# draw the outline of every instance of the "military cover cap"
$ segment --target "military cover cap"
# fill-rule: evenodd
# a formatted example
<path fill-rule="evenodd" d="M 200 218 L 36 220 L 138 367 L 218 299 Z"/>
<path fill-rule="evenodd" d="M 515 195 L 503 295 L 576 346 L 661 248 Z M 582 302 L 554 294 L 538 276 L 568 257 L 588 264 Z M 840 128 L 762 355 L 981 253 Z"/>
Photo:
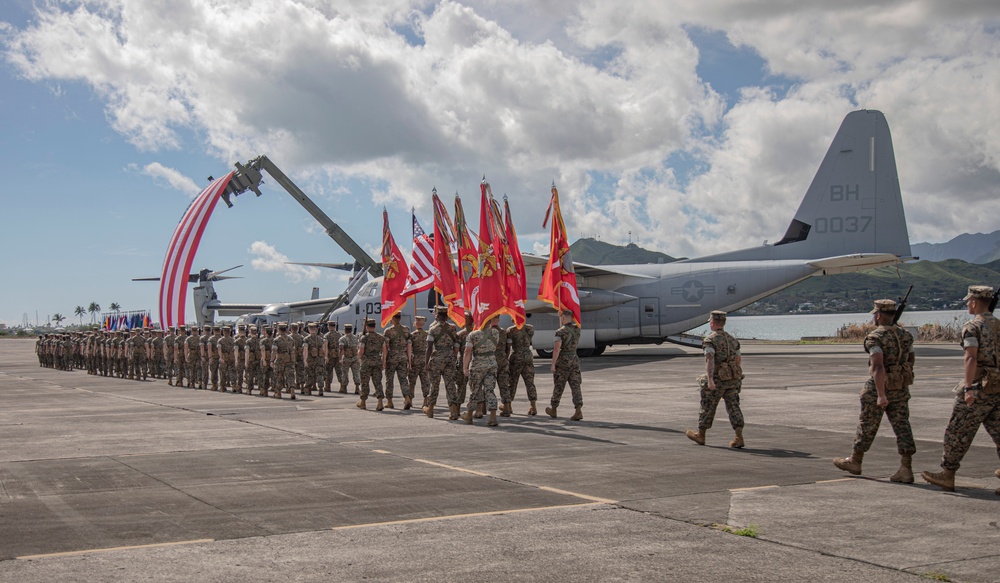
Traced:
<path fill-rule="evenodd" d="M 420 315 L 415 316 L 415 321 L 426 321 L 426 316 Z"/>
<path fill-rule="evenodd" d="M 245 328 L 249 331 L 253 332 L 257 331 L 257 326 L 255 325 L 250 325 Z"/>
<path fill-rule="evenodd" d="M 392 315 L 392 319 L 401 319 L 401 314 L 400 312 L 396 312 L 396 313 Z"/>
<path fill-rule="evenodd" d="M 965 300 L 973 299 L 982 300 L 992 300 L 994 293 L 993 287 L 981 285 L 973 285 L 968 287 L 968 294 L 962 299 Z"/>
<path fill-rule="evenodd" d="M 346 332 L 350 332 L 353 331 L 353 325 L 351 324 L 346 324 L 344 327 L 344 328 Z"/>
<path fill-rule="evenodd" d="M 437 314 L 448 314 L 448 307 L 446 306 L 437 306 L 435 312 Z"/>
<path fill-rule="evenodd" d="M 288 328 L 288 324 L 282 322 L 277 325 L 277 328 L 280 330 L 287 330 Z"/>
<path fill-rule="evenodd" d="M 376 323 L 374 319 L 367 319 L 366 322 L 366 326 L 368 327 L 372 327 L 376 326 Z"/>
<path fill-rule="evenodd" d="M 727 312 L 720 310 L 715 310 L 710 313 L 709 321 L 719 321 L 724 322 L 727 318 Z"/>
<path fill-rule="evenodd" d="M 307 325 L 308 328 L 316 328 L 318 327 L 318 323 L 316 322 L 309 322 Z"/>
<path fill-rule="evenodd" d="M 181 330 L 187 329 L 185 324 L 181 324 L 177 326 L 174 327 Z"/>
<path fill-rule="evenodd" d="M 889 299 L 874 300 L 874 307 L 870 313 L 874 314 L 878 312 L 895 312 L 897 307 L 896 301 Z"/>

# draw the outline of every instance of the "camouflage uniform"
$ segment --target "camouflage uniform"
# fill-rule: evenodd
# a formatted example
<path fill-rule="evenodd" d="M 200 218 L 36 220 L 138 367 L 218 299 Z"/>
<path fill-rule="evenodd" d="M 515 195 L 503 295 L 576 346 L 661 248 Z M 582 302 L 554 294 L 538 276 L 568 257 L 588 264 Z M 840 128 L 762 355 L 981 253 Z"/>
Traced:
<path fill-rule="evenodd" d="M 211 337 L 211 327 L 206 326 L 199 338 L 199 347 L 200 376 L 197 380 L 201 389 L 208 389 L 211 372 L 210 364 L 209 341 Z"/>
<path fill-rule="evenodd" d="M 984 427 L 997 446 L 998 455 L 1000 455 L 1000 382 L 982 382 L 990 376 L 996 379 L 1000 379 L 997 360 L 1000 356 L 1000 337 L 1000 322 L 990 312 L 978 315 L 963 326 L 962 333 L 962 348 L 977 347 L 977 365 L 975 383 L 984 383 L 971 407 L 966 403 L 963 387 L 959 387 L 952 414 L 944 436 L 943 455 L 941 467 L 945 469 L 955 471 L 959 469 L 961 461 L 968 450 L 980 426 Z"/>
<path fill-rule="evenodd" d="M 292 392 L 296 388 L 302 390 L 306 380 L 306 374 L 302 352 L 304 341 L 303 336 L 299 334 L 299 325 L 295 324 L 290 327 L 290 336 L 294 344 L 294 374 L 295 378 L 294 387 L 291 388 Z"/>
<path fill-rule="evenodd" d="M 361 401 L 367 400 L 369 393 L 369 379 L 374 385 L 376 398 L 382 400 L 384 396 L 382 381 L 382 355 L 385 338 L 372 329 L 359 339 L 359 347 L 365 351 L 361 357 L 360 371 L 361 381 Z"/>
<path fill-rule="evenodd" d="M 243 350 L 236 359 L 243 362 L 243 373 L 246 383 L 246 393 L 251 394 L 255 384 L 259 381 L 259 386 L 261 391 L 261 395 L 266 396 L 266 391 L 263 390 L 263 381 L 261 378 L 261 367 L 260 340 L 256 332 L 256 327 L 250 327 L 250 337 L 245 338 Z"/>
<path fill-rule="evenodd" d="M 305 375 L 302 390 L 303 394 L 312 394 L 312 390 L 317 388 L 318 383 L 318 393 L 321 397 L 324 393 L 325 375 L 325 363 L 322 354 L 322 347 L 325 340 L 317 333 L 317 328 L 315 324 L 309 324 L 309 334 L 303 341 L 303 346 L 302 351 L 308 354 L 308 362 L 304 362 Z"/>
<path fill-rule="evenodd" d="M 501 391 L 501 400 L 505 403 L 511 403 L 516 395 L 516 391 L 519 380 L 523 377 L 529 401 L 537 401 L 537 394 L 534 379 L 535 373 L 531 346 L 534 330 L 532 324 L 526 324 L 521 328 L 512 325 L 507 330 L 507 342 L 510 348 L 509 359 L 509 373 L 510 377 L 508 393 L 506 397 Z"/>
<path fill-rule="evenodd" d="M 154 331 L 154 336 L 150 343 L 152 355 L 152 373 L 155 378 L 166 378 L 166 372 L 165 349 L 164 351 L 165 340 L 161 335 L 162 330 Z"/>
<path fill-rule="evenodd" d="M 740 342 L 723 330 L 712 332 L 703 339 L 703 348 L 706 355 L 712 355 L 714 360 L 713 373 L 714 390 L 708 388 L 708 380 L 706 375 L 699 376 L 700 396 L 699 429 L 707 430 L 712 427 L 720 399 L 724 401 L 731 425 L 735 429 L 743 429 L 744 420 L 740 405 L 739 395 L 743 374 L 736 360 L 740 354 Z"/>
<path fill-rule="evenodd" d="M 143 336 L 141 330 L 138 330 L 136 334 L 127 341 L 127 345 L 129 353 L 129 367 L 128 378 L 136 380 L 146 380 L 146 362 L 147 358 L 146 347 L 146 340 Z"/>
<path fill-rule="evenodd" d="M 331 324 L 331 328 L 323 337 L 324 345 L 324 352 L 326 360 L 324 383 L 324 389 L 328 391 L 332 391 L 332 384 L 334 379 L 341 385 L 341 369 L 339 361 L 339 342 L 341 335 Z"/>
<path fill-rule="evenodd" d="M 229 388 L 234 378 L 236 362 L 235 341 L 229 332 L 229 328 L 227 326 L 218 341 L 219 367 L 218 375 L 219 373 L 220 390 L 224 392 Z M 242 389 L 238 387 L 233 387 L 233 392 L 242 392 Z"/>
<path fill-rule="evenodd" d="M 501 330 L 497 327 L 492 326 L 482 330 L 472 331 L 468 336 L 468 344 L 467 351 L 471 347 L 471 359 L 469 370 L 470 396 L 468 406 L 469 410 L 475 410 L 479 404 L 485 401 L 487 411 L 493 412 L 497 411 L 497 401 L 494 389 L 496 384 L 497 362 L 497 355 Z"/>
<path fill-rule="evenodd" d="M 496 385 L 502 401 L 505 405 L 511 403 L 508 355 L 508 346 L 506 330 L 498 326 L 495 326 L 499 337 L 496 348 L 495 360 L 497 364 L 496 379 Z M 506 400 L 503 399 L 504 395 L 508 396 Z"/>
<path fill-rule="evenodd" d="M 175 360 L 174 350 L 177 337 L 171 330 L 167 329 L 163 339 L 164 369 L 163 373 L 169 385 L 173 384 Z"/>
<path fill-rule="evenodd" d="M 271 361 L 274 368 L 273 375 L 274 388 L 272 397 L 281 399 L 282 388 L 291 394 L 291 399 L 295 399 L 295 373 L 294 369 L 295 363 L 296 343 L 291 336 L 286 333 L 287 328 L 279 328 L 279 332 L 273 341 Z"/>
<path fill-rule="evenodd" d="M 429 395 L 429 380 L 428 369 L 426 363 L 426 353 L 428 332 L 423 329 L 415 329 L 410 335 L 412 356 L 407 379 L 411 397 L 412 397 L 415 391 L 417 380 L 419 379 L 423 398 L 427 399 Z"/>
<path fill-rule="evenodd" d="M 559 328 L 554 335 L 560 340 L 560 348 L 559 357 L 555 363 L 554 386 L 551 401 L 552 409 L 558 408 L 566 383 L 570 385 L 573 403 L 576 408 L 581 408 L 583 404 L 582 394 L 580 364 L 576 351 L 580 337 L 580 329 L 572 322 Z"/>
<path fill-rule="evenodd" d="M 388 350 L 385 367 L 386 383 L 385 395 L 387 400 L 391 400 L 394 393 L 394 375 L 399 379 L 400 391 L 404 398 L 408 397 L 412 399 L 412 392 L 407 378 L 409 358 L 412 349 L 411 344 L 411 334 L 409 328 L 400 324 L 395 319 L 393 325 L 385 329 L 384 336 Z"/>
<path fill-rule="evenodd" d="M 259 341 L 260 345 L 260 357 L 258 379 L 258 384 L 262 395 L 267 396 L 268 392 L 271 390 L 274 378 L 274 370 L 272 365 L 273 345 L 274 340 L 270 329 L 264 329 Z"/>
<path fill-rule="evenodd" d="M 210 379 L 212 390 L 218 390 L 219 386 L 220 357 L 218 347 L 218 343 L 221 337 L 220 328 L 214 327 L 206 343 L 206 349 L 208 353 L 208 372 L 203 374 L 205 381 L 206 387 Z"/>
<path fill-rule="evenodd" d="M 231 382 L 236 392 L 241 392 L 245 384 L 248 384 L 249 380 L 246 376 L 245 366 L 245 358 L 247 338 L 246 329 L 244 325 L 238 325 L 237 334 L 233 340 L 234 346 L 234 365 Z"/>
<path fill-rule="evenodd" d="M 187 337 L 187 331 L 182 325 L 178 330 L 175 340 L 174 347 L 174 373 L 175 375 L 174 386 L 183 386 L 184 382 L 184 377 L 187 369 L 186 358 L 186 350 L 185 345 Z"/>
<path fill-rule="evenodd" d="M 352 376 L 355 387 L 355 392 L 360 393 L 360 367 L 358 359 L 358 352 L 359 338 L 349 329 L 345 329 L 345 333 L 338 341 L 341 363 L 341 393 L 345 393 Z"/>
<path fill-rule="evenodd" d="M 911 455 L 917 451 L 909 421 L 909 413 L 908 402 L 910 398 L 909 385 L 912 381 L 912 367 L 909 363 L 909 356 L 913 349 L 913 339 L 911 334 L 898 325 L 877 326 L 864 340 L 864 349 L 870 354 L 881 352 L 883 356 L 883 365 L 886 371 L 886 384 L 885 389 L 888 405 L 884 410 L 884 414 L 888 419 L 896 436 L 898 453 Z M 878 405 L 878 396 L 875 381 L 870 376 L 861 392 L 861 411 L 853 448 L 858 452 L 868 452 L 875 438 L 883 415 L 883 410 Z M 909 369 L 909 382 L 904 381 L 904 365 Z"/>
<path fill-rule="evenodd" d="M 427 407 L 435 407 L 438 398 L 441 378 L 444 380 L 447 398 L 449 406 L 462 404 L 460 403 L 456 387 L 456 366 L 458 362 L 456 358 L 455 351 L 459 345 L 456 331 L 450 322 L 437 320 L 431 326 L 427 336 L 428 351 L 433 350 L 430 356 L 429 368 L 430 388 Z"/>
<path fill-rule="evenodd" d="M 35 348 L 35 353 L 38 358 L 39 362 L 39 366 L 45 368 L 45 362 L 43 345 L 46 335 L 43 334 L 37 338 Z"/>
<path fill-rule="evenodd" d="M 457 403 L 463 403 L 467 394 L 469 379 L 464 373 L 462 360 L 466 349 L 468 336 L 473 331 L 471 324 L 457 331 L 456 337 L 458 354 L 457 357 L 457 364 L 455 372 L 456 396 Z"/>
<path fill-rule="evenodd" d="M 201 360 L 200 351 L 201 341 L 197 327 L 191 330 L 190 335 L 185 338 L 184 345 L 185 349 L 184 356 L 186 367 L 185 375 L 188 388 L 195 388 L 199 386 L 201 381 Z"/>

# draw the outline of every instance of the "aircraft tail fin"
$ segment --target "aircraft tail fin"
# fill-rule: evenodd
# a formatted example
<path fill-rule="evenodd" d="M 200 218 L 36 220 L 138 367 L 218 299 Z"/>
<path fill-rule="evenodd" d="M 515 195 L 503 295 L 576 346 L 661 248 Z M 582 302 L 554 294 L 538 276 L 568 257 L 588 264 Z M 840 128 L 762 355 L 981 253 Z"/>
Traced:
<path fill-rule="evenodd" d="M 884 115 L 876 110 L 859 110 L 846 116 L 784 236 L 774 244 L 690 260 L 694 262 L 711 261 L 809 259 L 864 253 L 890 253 L 907 259 L 911 253 L 890 131 Z"/>

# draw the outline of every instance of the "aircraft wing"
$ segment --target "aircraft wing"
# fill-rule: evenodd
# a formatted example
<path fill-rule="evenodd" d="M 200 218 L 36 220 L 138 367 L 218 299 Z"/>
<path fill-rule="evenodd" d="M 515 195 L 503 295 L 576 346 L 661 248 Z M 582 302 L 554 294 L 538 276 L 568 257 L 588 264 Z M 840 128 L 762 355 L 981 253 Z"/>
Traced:
<path fill-rule="evenodd" d="M 633 272 L 623 268 L 628 266 L 597 266 L 576 262 L 573 263 L 575 273 L 580 277 L 591 278 L 605 276 L 624 276 L 645 279 L 655 279 L 654 277 Z M 525 254 L 521 255 L 526 268 L 530 268 L 535 267 L 542 268 L 548 263 L 548 258 Z"/>
<path fill-rule="evenodd" d="M 250 313 L 258 313 L 263 311 L 265 305 L 261 304 L 226 304 L 217 301 L 213 302 L 208 302 L 205 307 L 216 311 L 219 316 L 238 316 Z"/>
<path fill-rule="evenodd" d="M 330 306 L 338 299 L 334 297 L 329 298 L 323 298 L 312 300 L 306 300 L 288 303 L 289 308 L 294 311 L 301 311 L 306 315 L 324 314 Z"/>
<path fill-rule="evenodd" d="M 825 275 L 856 272 L 874 268 L 902 263 L 905 259 L 893 254 L 878 253 L 859 254 L 839 256 L 809 261 L 807 264 L 818 269 L 822 269 Z"/>

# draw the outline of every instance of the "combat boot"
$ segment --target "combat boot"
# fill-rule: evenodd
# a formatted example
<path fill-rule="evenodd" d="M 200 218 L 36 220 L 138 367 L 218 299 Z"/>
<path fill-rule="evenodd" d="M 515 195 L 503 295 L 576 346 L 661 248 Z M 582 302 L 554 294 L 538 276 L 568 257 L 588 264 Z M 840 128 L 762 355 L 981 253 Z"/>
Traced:
<path fill-rule="evenodd" d="M 508 403 L 502 403 L 501 405 L 501 409 L 500 416 L 504 417 L 508 417 L 511 415 L 510 408 L 510 404 Z"/>
<path fill-rule="evenodd" d="M 731 448 L 743 448 L 745 445 L 743 438 L 743 428 L 735 428 L 735 437 L 729 444 Z"/>
<path fill-rule="evenodd" d="M 342 385 L 338 392 L 341 394 L 345 394 L 347 393 L 347 389 L 346 386 Z"/>
<path fill-rule="evenodd" d="M 376 411 L 380 411 L 384 410 L 385 407 L 383 403 L 383 399 L 382 398 L 378 398 L 377 406 L 376 407 Z"/>
<path fill-rule="evenodd" d="M 706 433 L 706 429 L 700 428 L 696 431 L 691 429 L 687 429 L 685 433 L 687 437 L 699 445 L 705 445 Z"/>
<path fill-rule="evenodd" d="M 891 482 L 895 482 L 912 484 L 914 481 L 914 477 L 912 471 L 912 454 L 901 454 L 900 468 L 889 478 Z"/>
<path fill-rule="evenodd" d="M 434 417 L 434 413 L 435 405 L 433 404 L 428 404 L 428 405 L 422 408 L 422 410 L 426 415 L 429 419 Z"/>
<path fill-rule="evenodd" d="M 953 492 L 955 489 L 954 484 L 955 470 L 942 469 L 942 471 L 935 473 L 925 471 L 921 473 L 923 479 L 929 483 L 938 486 L 944 490 Z"/>
<path fill-rule="evenodd" d="M 489 417 L 486 424 L 491 427 L 495 427 L 499 425 L 497 418 L 497 410 L 489 411 Z"/>
<path fill-rule="evenodd" d="M 457 420 L 459 417 L 459 405 L 451 404 L 449 407 L 449 420 Z"/>
<path fill-rule="evenodd" d="M 846 458 L 834 458 L 833 462 L 836 467 L 853 475 L 860 475 L 862 471 L 862 463 L 864 455 L 864 452 L 855 449 L 850 456 Z"/>
<path fill-rule="evenodd" d="M 356 404 L 356 405 L 359 409 L 366 410 L 366 400 L 364 399 L 360 399 Z"/>
<path fill-rule="evenodd" d="M 318 391 L 318 396 L 322 397 L 323 395 L 324 397 L 324 390 L 323 388 L 319 388 Z"/>
<path fill-rule="evenodd" d="M 474 415 L 474 411 L 472 407 L 469 407 L 464 414 L 461 415 L 461 419 L 467 424 L 473 424 Z"/>
<path fill-rule="evenodd" d="M 578 421 L 583 420 L 582 407 L 576 407 L 574 413 L 570 418 L 571 421 Z"/>
<path fill-rule="evenodd" d="M 531 402 L 530 400 L 530 405 L 528 411 L 527 410 L 527 415 L 531 416 L 535 416 L 537 414 L 536 405 L 536 401 L 532 400 Z"/>
<path fill-rule="evenodd" d="M 280 389 L 275 389 L 272 393 L 272 398 L 278 399 L 282 398 Z"/>
<path fill-rule="evenodd" d="M 551 407 L 547 407 L 546 406 L 545 411 L 552 419 L 557 418 L 557 409 L 556 405 Z"/>
<path fill-rule="evenodd" d="M 403 410 L 408 410 L 411 408 L 412 404 L 412 399 L 408 396 L 404 396 L 404 399 Z"/>
<path fill-rule="evenodd" d="M 389 398 L 386 398 L 386 402 L 385 407 L 389 409 L 395 409 L 394 404 L 391 397 L 387 397 Z"/>
<path fill-rule="evenodd" d="M 478 419 L 484 417 L 486 410 L 485 402 L 479 404 L 475 412 L 474 417 Z"/>
<path fill-rule="evenodd" d="M 212 389 L 210 390 L 217 391 L 218 391 L 218 384 L 217 382 L 213 382 L 212 385 Z"/>

